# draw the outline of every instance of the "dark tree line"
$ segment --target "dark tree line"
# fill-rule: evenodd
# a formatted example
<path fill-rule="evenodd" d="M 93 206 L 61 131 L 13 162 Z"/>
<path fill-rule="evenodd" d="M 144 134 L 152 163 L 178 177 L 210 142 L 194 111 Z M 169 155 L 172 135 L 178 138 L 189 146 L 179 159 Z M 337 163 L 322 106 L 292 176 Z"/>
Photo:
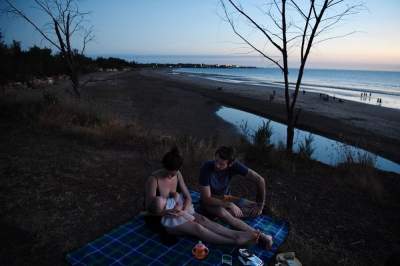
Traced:
<path fill-rule="evenodd" d="M 50 49 L 33 46 L 24 51 L 21 47 L 21 43 L 17 41 L 14 41 L 10 44 L 6 44 L 3 40 L 1 32 L 0 35 L 0 85 L 13 81 L 17 81 L 27 83 L 29 84 L 34 78 L 42 78 L 60 75 L 68 75 L 68 69 L 62 57 L 59 53 L 55 53 Z M 87 73 L 96 71 L 100 69 L 116 69 L 120 70 L 127 67 L 135 67 L 135 63 L 116 58 L 101 58 L 93 59 L 82 55 L 77 57 L 80 73 Z"/>

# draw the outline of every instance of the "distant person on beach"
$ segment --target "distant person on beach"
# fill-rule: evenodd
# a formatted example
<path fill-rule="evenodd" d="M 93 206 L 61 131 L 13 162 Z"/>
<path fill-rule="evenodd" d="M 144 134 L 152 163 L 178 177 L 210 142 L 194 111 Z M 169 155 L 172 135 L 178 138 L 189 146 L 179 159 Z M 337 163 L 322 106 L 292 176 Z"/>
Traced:
<path fill-rule="evenodd" d="M 145 189 L 145 208 L 155 219 L 159 219 L 159 221 L 169 234 L 178 235 L 191 235 L 209 243 L 220 244 L 227 244 L 243 246 L 259 243 L 265 248 L 270 248 L 272 244 L 272 238 L 258 231 L 239 231 L 230 229 L 212 221 L 205 217 L 195 212 L 190 194 L 186 186 L 182 175 L 179 170 L 183 163 L 183 159 L 179 153 L 178 148 L 174 148 L 165 154 L 162 160 L 163 168 L 156 171 L 151 174 L 147 181 Z"/>
<path fill-rule="evenodd" d="M 216 150 L 214 160 L 207 161 L 201 166 L 199 179 L 201 196 L 201 208 L 204 212 L 218 217 L 235 228 L 241 230 L 255 233 L 255 229 L 251 227 L 240 219 L 246 217 L 254 217 L 261 214 L 265 205 L 266 187 L 264 178 L 235 159 L 234 149 L 231 147 L 221 146 Z M 234 175 L 240 175 L 256 182 L 258 187 L 257 202 L 253 202 L 246 199 L 233 196 L 230 193 L 230 181 Z"/>

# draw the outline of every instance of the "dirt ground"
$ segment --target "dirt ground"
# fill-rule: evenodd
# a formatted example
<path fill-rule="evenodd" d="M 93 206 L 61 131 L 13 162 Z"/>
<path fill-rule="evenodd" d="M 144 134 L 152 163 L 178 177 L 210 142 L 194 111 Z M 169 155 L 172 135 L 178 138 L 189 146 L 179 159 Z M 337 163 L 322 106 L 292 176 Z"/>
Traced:
<path fill-rule="evenodd" d="M 75 249 L 128 221 L 142 209 L 143 187 L 146 177 L 157 165 L 156 159 L 150 160 L 144 153 L 141 143 L 122 144 L 118 142 L 91 141 L 61 130 L 45 128 L 24 117 L 15 116 L 8 110 L 1 108 L 0 169 L 0 194 L 1 234 L 2 244 L 0 253 L 2 265 L 65 265 L 65 253 Z M 269 154 L 262 160 L 247 160 L 247 164 L 267 178 L 268 206 L 265 211 L 277 218 L 288 220 L 290 224 L 290 234 L 281 251 L 295 251 L 304 265 L 382 265 L 391 260 L 398 260 L 400 232 L 400 179 L 399 175 L 372 170 L 337 169 L 315 162 L 296 160 L 290 161 L 280 153 Z M 238 137 L 233 127 L 213 114 L 219 105 L 218 101 L 185 89 L 185 83 L 167 81 L 134 71 L 116 74 L 115 80 L 94 84 L 87 88 L 84 93 L 86 97 L 104 112 L 125 122 L 135 121 L 152 132 L 166 136 L 184 135 L 218 139 L 219 144 L 236 143 Z M 196 189 L 198 165 L 186 165 L 182 172 L 191 189 Z M 252 186 L 241 186 L 238 178 L 233 189 L 239 194 L 250 197 L 254 196 Z"/>

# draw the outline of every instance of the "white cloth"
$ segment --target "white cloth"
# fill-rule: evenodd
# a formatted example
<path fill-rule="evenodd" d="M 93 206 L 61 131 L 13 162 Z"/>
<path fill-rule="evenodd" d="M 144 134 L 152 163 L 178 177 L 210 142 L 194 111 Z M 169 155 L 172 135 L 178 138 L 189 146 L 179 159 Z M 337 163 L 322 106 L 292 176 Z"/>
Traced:
<path fill-rule="evenodd" d="M 195 212 L 192 204 L 189 209 L 186 211 L 184 211 L 182 216 L 180 216 L 176 217 L 167 215 L 168 216 L 163 216 L 161 219 L 161 224 L 166 227 L 175 227 L 179 225 L 183 224 L 189 221 L 193 221 L 195 218 L 193 215 Z M 182 206 L 183 206 L 184 200 L 183 195 L 179 194 L 177 202 L 176 202 L 174 198 L 172 197 L 167 198 L 165 209 L 168 210 L 173 209 L 177 203 Z"/>

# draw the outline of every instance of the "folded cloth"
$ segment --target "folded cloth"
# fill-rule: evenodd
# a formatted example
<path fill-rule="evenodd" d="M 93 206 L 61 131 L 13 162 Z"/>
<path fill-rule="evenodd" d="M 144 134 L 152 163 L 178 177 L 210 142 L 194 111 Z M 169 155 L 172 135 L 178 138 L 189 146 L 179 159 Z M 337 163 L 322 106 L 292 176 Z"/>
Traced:
<path fill-rule="evenodd" d="M 195 218 L 193 215 L 195 212 L 192 204 L 189 209 L 185 211 L 182 212 L 182 215 L 177 217 L 169 215 L 163 216 L 161 219 L 161 224 L 166 227 L 175 227 L 182 224 L 186 223 L 186 222 L 195 220 Z M 166 202 L 166 206 L 165 209 L 168 210 L 173 209 L 177 204 L 183 206 L 184 200 L 182 194 L 178 194 L 177 201 L 174 197 L 169 197 Z"/>

